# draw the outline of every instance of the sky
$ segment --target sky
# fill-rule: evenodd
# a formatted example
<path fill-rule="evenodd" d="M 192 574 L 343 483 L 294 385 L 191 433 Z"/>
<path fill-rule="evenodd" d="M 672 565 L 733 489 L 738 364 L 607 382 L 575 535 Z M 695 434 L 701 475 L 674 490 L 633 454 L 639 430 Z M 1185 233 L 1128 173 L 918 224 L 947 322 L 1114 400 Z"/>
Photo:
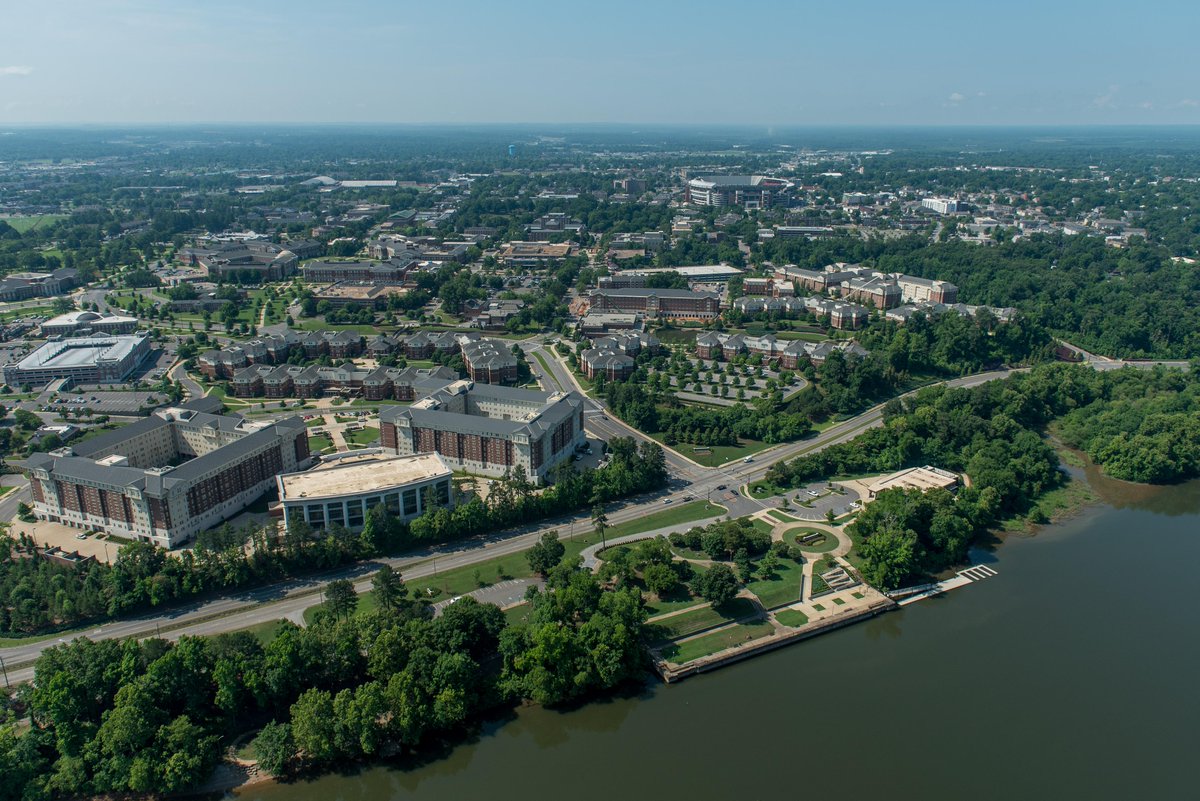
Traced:
<path fill-rule="evenodd" d="M 0 124 L 289 122 L 328 123 L 615 123 L 802 125 L 1001 125 L 1200 124 L 1200 65 L 1194 42 L 1200 23 L 1199 0 L 978 2 L 791 0 L 608 0 L 586 3 L 557 0 L 6 0 L 0 13 Z"/>

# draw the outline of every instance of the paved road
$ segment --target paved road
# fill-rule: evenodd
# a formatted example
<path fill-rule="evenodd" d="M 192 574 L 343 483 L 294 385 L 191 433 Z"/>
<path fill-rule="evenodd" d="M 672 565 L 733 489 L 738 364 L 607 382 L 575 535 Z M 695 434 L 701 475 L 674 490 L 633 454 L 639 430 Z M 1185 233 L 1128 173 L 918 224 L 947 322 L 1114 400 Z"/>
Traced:
<path fill-rule="evenodd" d="M 161 636 L 216 634 L 282 618 L 299 620 L 305 609 L 321 602 L 320 589 L 329 581 L 340 578 L 355 578 L 357 591 L 369 589 L 369 576 L 385 562 L 402 571 L 408 579 L 420 578 L 528 549 L 545 530 L 556 529 L 565 534 L 591 531 L 590 513 L 544 521 L 539 525 L 507 530 L 449 545 L 431 548 L 401 558 L 381 559 L 198 603 L 184 604 L 163 613 L 109 623 L 82 633 L 0 649 L 0 657 L 10 666 L 9 675 L 14 682 L 32 678 L 31 662 L 45 649 L 79 635 L 99 639 L 154 636 L 166 625 L 172 628 Z M 708 498 L 727 507 L 731 517 L 746 515 L 767 507 L 736 492 L 738 487 L 763 477 L 772 463 L 841 443 L 882 422 L 882 404 L 829 428 L 810 440 L 782 445 L 756 454 L 752 462 L 737 461 L 707 469 L 666 448 L 671 484 L 666 490 L 610 505 L 606 511 L 611 523 L 626 522 L 663 508 L 664 498 L 676 503 L 692 498 Z M 595 400 L 586 400 L 585 427 L 598 437 L 629 436 L 644 441 L 649 438 L 608 415 Z M 577 386 L 568 369 L 537 343 L 527 343 L 526 352 L 540 351 L 550 370 L 549 376 L 537 358 L 528 359 L 535 374 L 563 388 Z M 1010 371 L 1000 370 L 947 381 L 948 386 L 974 386 L 1010 375 Z M 0 513 L 19 502 L 16 490 L 0 501 Z"/>

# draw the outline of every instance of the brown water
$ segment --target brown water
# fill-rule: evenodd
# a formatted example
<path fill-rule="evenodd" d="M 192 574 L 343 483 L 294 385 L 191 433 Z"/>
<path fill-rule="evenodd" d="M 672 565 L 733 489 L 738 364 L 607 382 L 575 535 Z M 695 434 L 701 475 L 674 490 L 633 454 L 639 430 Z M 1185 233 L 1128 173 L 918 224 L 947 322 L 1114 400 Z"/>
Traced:
<path fill-rule="evenodd" d="M 488 725 L 476 741 L 456 748 L 442 759 L 411 770 L 380 768 L 291 785 L 252 787 L 240 797 L 268 801 L 328 801 L 332 799 L 621 799 L 944 798 L 1158 799 L 1196 797 L 1194 765 L 1200 718 L 1200 638 L 1195 620 L 1200 560 L 1200 482 L 1157 490 L 1092 478 L 1106 505 L 1031 537 L 1011 537 L 993 552 L 976 554 L 1000 574 L 933 600 L 670 687 L 652 686 L 639 698 L 616 700 L 565 713 L 528 708 L 510 721 Z"/>

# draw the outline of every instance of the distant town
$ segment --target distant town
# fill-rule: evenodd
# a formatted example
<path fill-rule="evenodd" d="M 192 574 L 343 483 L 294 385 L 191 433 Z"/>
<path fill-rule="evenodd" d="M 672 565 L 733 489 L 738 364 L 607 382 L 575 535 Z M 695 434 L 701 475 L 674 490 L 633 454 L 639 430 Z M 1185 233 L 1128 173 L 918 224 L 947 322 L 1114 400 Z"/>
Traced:
<path fill-rule="evenodd" d="M 1158 484 L 1193 476 L 1196 464 L 1109 407 L 1166 392 L 1195 399 L 1197 233 L 1172 210 L 1196 197 L 1196 164 L 1173 154 L 1150 168 L 1133 156 L 1097 160 L 1088 148 L 967 149 L 952 141 L 912 148 L 719 136 L 637 142 L 601 133 L 530 133 L 433 145 L 419 134 L 398 135 L 378 148 L 330 134 L 265 135 L 263 150 L 224 150 L 203 131 L 163 132 L 70 147 L 13 139 L 29 155 L 0 161 L 0 450 L 4 558 L 0 571 L 0 652 L 7 682 L 49 681 L 59 651 L 117 639 L 249 637 L 236 671 L 254 697 L 223 683 L 221 712 L 187 712 L 210 740 L 188 770 L 141 784 L 88 768 L 67 794 L 191 790 L 209 779 L 232 732 L 255 744 L 254 770 L 277 776 L 380 755 L 362 742 L 416 744 L 459 727 L 496 701 L 572 704 L 653 672 L 669 683 L 983 580 L 998 572 L 973 560 L 972 547 L 994 529 L 1025 530 L 1067 513 L 1084 502 L 1059 460 L 1069 450 L 1119 478 Z M 385 694 L 422 637 L 464 660 L 445 676 L 412 678 L 430 698 L 456 697 L 400 735 L 388 724 L 418 700 L 385 698 L 347 752 L 318 756 L 338 692 Z M 282 677 L 248 679 L 292 642 L 324 655 Z M 214 683 L 233 675 L 232 639 L 212 652 Z M 352 650 L 370 659 L 335 678 L 313 678 Z M 409 644 L 367 641 L 369 629 Z M 77 759 L 46 745 L 46 759 Z"/>

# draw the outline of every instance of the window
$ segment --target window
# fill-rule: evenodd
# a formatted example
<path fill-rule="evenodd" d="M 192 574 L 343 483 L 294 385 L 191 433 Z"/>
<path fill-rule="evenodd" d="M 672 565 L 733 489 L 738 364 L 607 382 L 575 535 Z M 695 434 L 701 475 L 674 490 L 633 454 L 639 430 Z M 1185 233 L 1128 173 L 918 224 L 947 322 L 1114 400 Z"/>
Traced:
<path fill-rule="evenodd" d="M 404 491 L 403 495 L 404 513 L 405 516 L 416 515 L 418 510 L 418 502 L 416 489 L 409 489 Z"/>
<path fill-rule="evenodd" d="M 335 503 L 330 503 L 326 505 L 326 512 L 329 525 L 337 524 L 345 526 L 346 524 L 343 505 L 339 502 Z"/>

